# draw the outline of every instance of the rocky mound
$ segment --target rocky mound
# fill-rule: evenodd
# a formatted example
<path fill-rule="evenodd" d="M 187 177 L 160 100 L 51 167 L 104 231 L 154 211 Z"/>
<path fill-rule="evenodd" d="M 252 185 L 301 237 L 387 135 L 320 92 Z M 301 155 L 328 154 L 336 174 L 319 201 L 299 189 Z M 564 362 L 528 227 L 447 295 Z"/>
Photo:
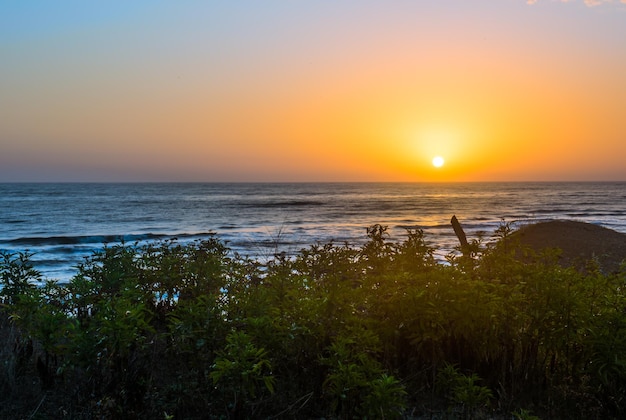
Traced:
<path fill-rule="evenodd" d="M 557 248 L 562 250 L 559 262 L 565 266 L 574 266 L 583 268 L 588 260 L 595 259 L 599 262 L 601 270 L 606 273 L 614 272 L 618 270 L 622 261 L 626 259 L 626 234 L 592 224 L 573 221 L 559 221 L 542 222 L 525 226 L 516 231 L 513 236 L 519 239 L 521 243 L 538 251 L 548 248 Z"/>

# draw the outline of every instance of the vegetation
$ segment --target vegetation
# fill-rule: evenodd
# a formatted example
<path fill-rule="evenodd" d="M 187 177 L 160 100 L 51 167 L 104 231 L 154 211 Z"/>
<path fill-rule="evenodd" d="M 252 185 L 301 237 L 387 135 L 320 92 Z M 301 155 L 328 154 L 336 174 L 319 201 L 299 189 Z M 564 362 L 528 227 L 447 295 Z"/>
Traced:
<path fill-rule="evenodd" d="M 607 276 L 592 268 L 584 272 L 558 266 L 554 253 L 535 254 L 510 240 L 510 229 L 505 225 L 496 231 L 497 241 L 484 245 L 475 241 L 464 255 L 450 255 L 447 264 L 438 263 L 421 230 L 409 230 L 403 243 L 388 242 L 385 227 L 376 224 L 367 230 L 368 240 L 361 248 L 331 243 L 314 245 L 292 256 L 278 254 L 265 263 L 234 255 L 215 237 L 185 245 L 175 242 L 109 246 L 85 260 L 70 283 L 41 282 L 41 276 L 30 263 L 28 254 L 0 253 L 0 333 L 1 337 L 0 418 L 150 418 L 159 419 L 323 418 L 623 418 L 626 414 L 626 270 Z"/>

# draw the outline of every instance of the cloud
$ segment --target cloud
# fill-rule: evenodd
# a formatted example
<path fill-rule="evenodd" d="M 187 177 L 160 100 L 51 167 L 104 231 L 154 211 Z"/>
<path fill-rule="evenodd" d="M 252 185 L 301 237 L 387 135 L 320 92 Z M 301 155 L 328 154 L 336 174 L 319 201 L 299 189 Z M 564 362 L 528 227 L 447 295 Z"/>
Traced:
<path fill-rule="evenodd" d="M 587 6 L 592 7 L 601 5 L 603 3 L 608 2 L 605 0 L 584 0 L 584 2 Z"/>
<path fill-rule="evenodd" d="M 613 0 L 584 0 L 585 4 L 590 7 L 592 7 L 600 5 L 606 3 L 612 3 L 615 1 Z M 619 0 L 619 3 L 624 4 L 626 4 L 626 0 Z"/>
<path fill-rule="evenodd" d="M 589 7 L 594 7 L 599 6 L 603 4 L 609 3 L 613 3 L 616 1 L 614 0 L 584 0 L 585 5 Z M 525 2 L 529 5 L 533 5 L 535 4 L 540 0 L 528 0 Z M 554 0 L 563 3 L 565 3 L 575 1 L 573 0 Z M 624 4 L 626 4 L 626 0 L 619 0 L 619 3 Z"/>

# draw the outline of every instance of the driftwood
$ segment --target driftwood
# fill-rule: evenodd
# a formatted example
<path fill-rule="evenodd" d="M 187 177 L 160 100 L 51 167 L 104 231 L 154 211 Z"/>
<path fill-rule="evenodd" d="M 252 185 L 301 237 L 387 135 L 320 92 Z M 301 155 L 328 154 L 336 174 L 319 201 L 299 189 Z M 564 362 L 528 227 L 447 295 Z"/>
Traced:
<path fill-rule="evenodd" d="M 459 240 L 461 246 L 461 250 L 465 256 L 469 251 L 469 244 L 467 240 L 466 235 L 460 223 L 454 214 L 451 219 L 451 223 L 453 227 L 454 231 L 456 235 Z"/>

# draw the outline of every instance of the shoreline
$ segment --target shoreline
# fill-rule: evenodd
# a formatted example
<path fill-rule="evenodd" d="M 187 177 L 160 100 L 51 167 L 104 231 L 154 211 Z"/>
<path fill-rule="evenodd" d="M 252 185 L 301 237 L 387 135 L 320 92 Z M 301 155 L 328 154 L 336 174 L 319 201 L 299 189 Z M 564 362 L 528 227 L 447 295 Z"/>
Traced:
<path fill-rule="evenodd" d="M 519 240 L 521 244 L 530 248 L 539 253 L 547 249 L 558 249 L 558 261 L 563 266 L 572 266 L 583 270 L 594 259 L 603 273 L 610 273 L 618 271 L 622 262 L 626 259 L 626 233 L 621 232 L 592 223 L 565 219 L 555 219 L 553 220 L 529 221 L 520 224 L 512 222 L 513 230 L 510 235 L 511 240 Z M 258 248 L 256 256 L 241 252 L 238 246 L 230 247 L 230 240 L 226 240 L 218 233 L 213 232 L 203 235 L 189 235 L 199 240 L 212 236 L 224 243 L 232 256 L 236 254 L 245 255 L 260 261 L 271 259 L 273 254 L 283 252 L 281 244 L 271 243 L 271 239 L 253 244 L 251 247 Z M 447 243 L 439 243 L 425 230 L 425 239 L 432 247 L 439 262 L 445 264 L 445 256 L 450 252 L 459 252 L 450 247 L 450 241 L 456 241 L 452 225 L 448 225 Z M 42 279 L 53 280 L 63 283 L 69 282 L 75 273 L 76 267 L 51 270 L 52 275 L 48 274 L 44 263 L 42 268 L 34 253 L 34 268 L 41 272 Z M 165 238 L 169 240 L 168 235 L 154 235 L 154 237 L 145 238 L 135 244 L 140 247 L 152 243 L 157 243 Z M 347 242 L 350 247 L 359 247 L 368 239 L 364 236 Z M 484 236 L 483 246 L 494 242 L 493 231 L 483 232 Z M 404 240 L 402 236 L 394 235 L 386 239 L 391 243 L 398 243 Z M 469 240 L 475 240 L 478 232 L 471 229 L 465 229 Z M 301 248 L 288 250 L 288 254 L 296 254 L 314 244 L 314 242 Z M 337 240 L 319 241 L 322 244 L 332 242 L 336 244 L 344 243 Z M 11 253 L 32 252 L 26 249 L 21 251 L 11 250 L 3 250 Z M 182 244 L 189 242 L 189 238 L 175 238 Z M 112 241 L 107 244 L 113 246 L 118 245 L 120 241 Z M 102 250 L 107 243 L 103 243 L 101 247 L 94 247 L 96 251 Z M 461 220 L 462 227 L 468 223 Z M 127 245 L 135 245 L 130 240 Z M 290 246 L 288 242 L 282 245 Z"/>

